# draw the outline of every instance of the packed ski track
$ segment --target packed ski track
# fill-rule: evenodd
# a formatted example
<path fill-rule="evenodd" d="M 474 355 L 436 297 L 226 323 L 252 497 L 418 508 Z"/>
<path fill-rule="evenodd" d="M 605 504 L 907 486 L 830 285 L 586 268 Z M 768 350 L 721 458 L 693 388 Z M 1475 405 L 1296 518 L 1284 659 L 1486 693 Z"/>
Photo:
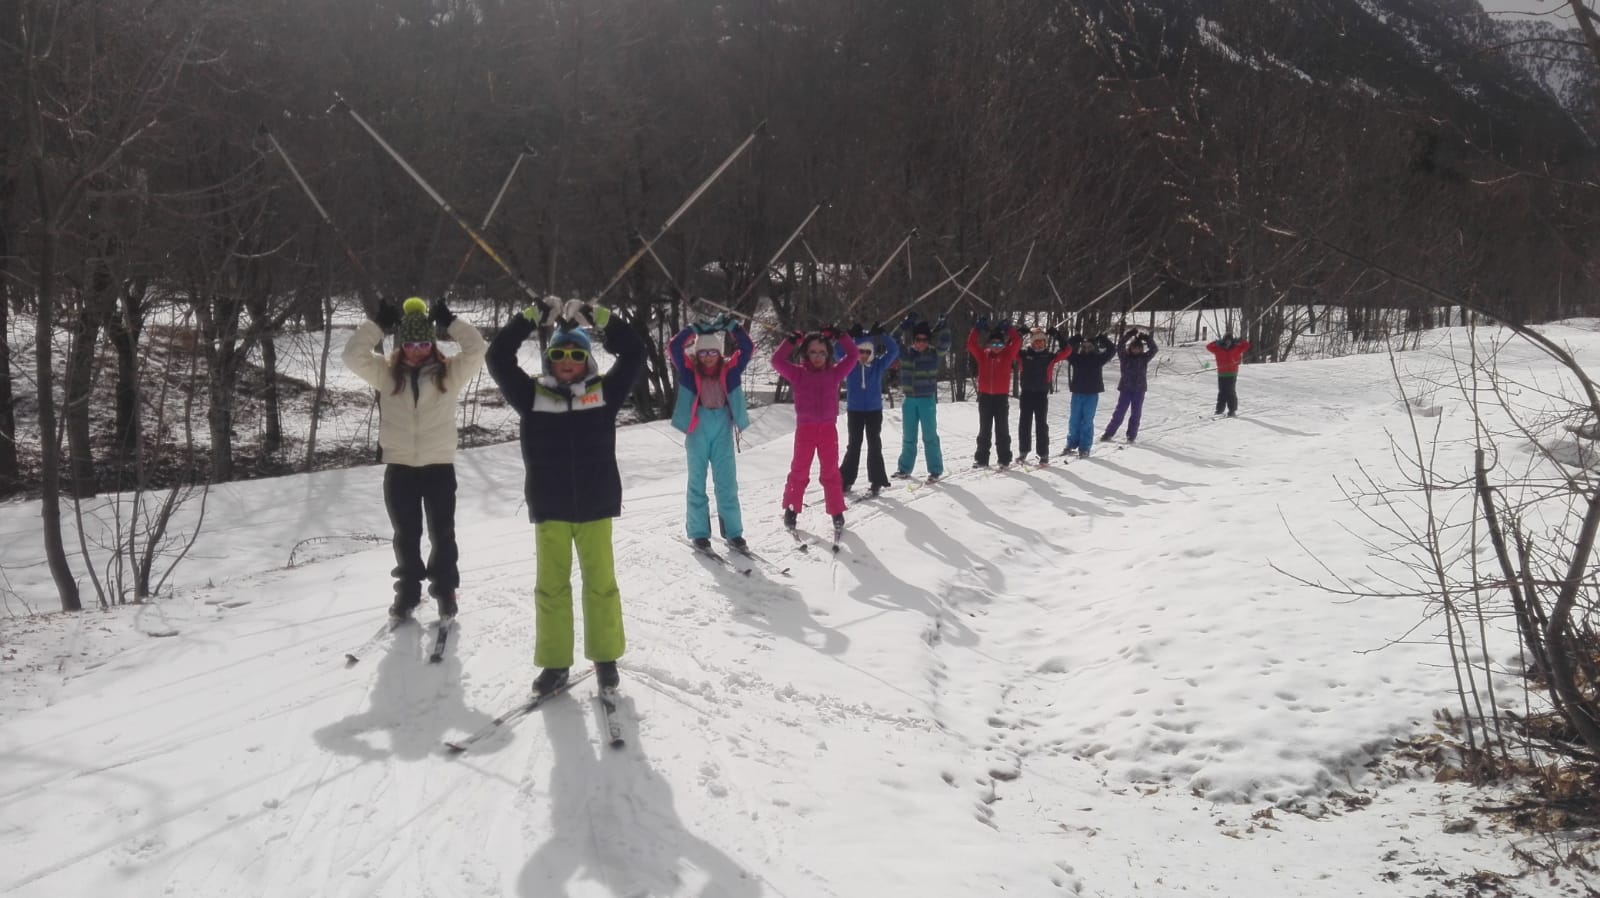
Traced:
<path fill-rule="evenodd" d="M 1386 574 L 1357 537 L 1373 530 L 1335 480 L 1389 464 L 1388 436 L 1409 426 L 1385 354 L 1244 368 L 1238 419 L 1211 416 L 1216 384 L 1198 346 L 1163 348 L 1137 444 L 1096 442 L 1092 456 L 998 471 L 969 468 L 978 415 L 971 402 L 939 405 L 946 479 L 898 481 L 870 500 L 858 482 L 837 555 L 814 479 L 798 526 L 811 549 L 800 552 L 779 519 L 794 413 L 786 406 L 756 408 L 737 463 L 748 539 L 763 565 L 713 542 L 726 563 L 697 552 L 683 537 L 683 440 L 663 421 L 618 432 L 626 504 L 614 532 L 629 640 L 616 712 L 624 745 L 608 747 L 592 676 L 453 755 L 445 748 L 526 698 L 533 675 L 533 534 L 521 502 L 523 468 L 516 444 L 466 451 L 459 456 L 460 615 L 436 664 L 431 603 L 411 622 L 376 638 L 389 598 L 389 548 L 359 541 L 288 568 L 289 549 L 307 537 L 387 532 L 378 466 L 221 487 L 175 596 L 154 608 L 7 622 L 7 689 L 0 704 L 0 893 L 10 896 L 670 896 L 1433 895 L 1450 876 L 1515 868 L 1509 832 L 1440 835 L 1443 819 L 1490 794 L 1368 768 L 1393 739 L 1433 733 L 1433 712 L 1450 704 L 1448 657 L 1428 625 L 1402 642 L 1424 611 L 1406 600 L 1347 600 L 1295 582 L 1272 565 L 1317 579 L 1323 563 L 1371 586 Z M 0 508 L 13 587 L 48 594 L 26 538 L 37 505 Z M 1466 331 L 1440 331 L 1431 346 L 1397 357 L 1416 382 L 1445 375 Z M 1450 439 L 1470 432 L 1459 392 L 1431 391 Z M 1548 328 L 1582 358 L 1600 353 L 1600 336 L 1580 327 Z M 1498 364 L 1551 377 L 1548 362 L 1513 343 Z M 1067 393 L 1052 396 L 1049 420 L 1057 454 L 1066 432 Z M 884 443 L 891 470 L 899 447 L 899 411 L 885 412 Z"/>

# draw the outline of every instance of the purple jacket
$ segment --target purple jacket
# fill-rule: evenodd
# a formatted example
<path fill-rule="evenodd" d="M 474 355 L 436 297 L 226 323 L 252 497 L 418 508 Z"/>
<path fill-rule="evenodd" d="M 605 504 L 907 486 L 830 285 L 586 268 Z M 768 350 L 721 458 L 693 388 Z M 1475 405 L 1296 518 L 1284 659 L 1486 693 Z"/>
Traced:
<path fill-rule="evenodd" d="M 773 369 L 792 385 L 797 425 L 834 422 L 838 415 L 840 386 L 857 364 L 857 348 L 853 340 L 846 334 L 841 333 L 836 339 L 839 349 L 843 351 L 843 357 L 830 366 L 819 371 L 788 360 L 797 347 L 792 339 L 785 339 L 778 347 L 771 361 Z"/>

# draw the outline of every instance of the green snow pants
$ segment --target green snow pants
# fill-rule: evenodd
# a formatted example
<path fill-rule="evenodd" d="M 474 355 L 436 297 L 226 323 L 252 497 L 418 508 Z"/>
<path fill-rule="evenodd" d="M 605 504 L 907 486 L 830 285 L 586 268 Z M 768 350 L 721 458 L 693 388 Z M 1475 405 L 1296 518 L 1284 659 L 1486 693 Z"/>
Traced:
<path fill-rule="evenodd" d="M 620 593 L 615 577 L 611 518 L 581 523 L 546 521 L 534 525 L 537 551 L 535 665 L 539 667 L 571 668 L 574 661 L 574 627 L 571 574 L 574 545 L 583 581 L 584 655 L 590 661 L 615 661 L 621 657 L 625 649 Z"/>

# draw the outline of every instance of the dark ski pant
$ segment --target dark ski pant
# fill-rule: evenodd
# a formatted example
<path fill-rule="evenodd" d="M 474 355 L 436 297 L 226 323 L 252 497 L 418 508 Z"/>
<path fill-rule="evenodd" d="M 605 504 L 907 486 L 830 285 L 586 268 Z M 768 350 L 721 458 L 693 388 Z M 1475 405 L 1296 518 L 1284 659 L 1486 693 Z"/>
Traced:
<path fill-rule="evenodd" d="M 457 483 L 453 463 L 418 466 L 388 464 L 384 476 L 384 499 L 393 530 L 393 550 L 397 564 L 392 572 L 397 606 L 414 609 L 420 602 L 422 579 L 430 580 L 430 594 L 436 597 L 449 595 L 459 586 L 458 551 L 454 521 Z M 427 562 L 423 561 L 420 546 L 425 525 L 431 548 Z"/>
<path fill-rule="evenodd" d="M 887 487 L 890 483 L 886 470 L 882 453 L 881 434 L 883 411 L 847 411 L 847 447 L 839 467 L 843 489 L 849 490 L 857 478 L 861 448 L 864 437 L 867 447 L 867 461 L 868 483 L 870 487 Z"/>
<path fill-rule="evenodd" d="M 1037 432 L 1036 453 L 1042 458 L 1048 458 L 1049 430 L 1047 418 L 1049 399 L 1049 392 L 1038 392 L 1022 391 L 1019 399 L 1018 458 L 1025 460 L 1034 444 L 1031 438 L 1035 427 Z"/>
<path fill-rule="evenodd" d="M 1012 459 L 1009 423 L 1009 397 L 1005 394 L 980 394 L 978 400 L 980 423 L 975 460 L 979 465 L 988 465 L 992 440 L 995 447 L 997 459 L 1000 465 L 1008 465 Z"/>
<path fill-rule="evenodd" d="M 1215 414 L 1222 414 L 1226 410 L 1230 416 L 1237 412 L 1238 400 L 1236 392 L 1237 374 L 1218 374 L 1218 395 Z"/>
<path fill-rule="evenodd" d="M 1142 415 L 1142 406 L 1146 391 L 1138 390 L 1119 390 L 1119 399 L 1110 421 L 1101 439 L 1109 439 L 1116 434 L 1124 419 L 1124 414 L 1128 415 L 1127 441 L 1132 442 L 1136 440 Z"/>

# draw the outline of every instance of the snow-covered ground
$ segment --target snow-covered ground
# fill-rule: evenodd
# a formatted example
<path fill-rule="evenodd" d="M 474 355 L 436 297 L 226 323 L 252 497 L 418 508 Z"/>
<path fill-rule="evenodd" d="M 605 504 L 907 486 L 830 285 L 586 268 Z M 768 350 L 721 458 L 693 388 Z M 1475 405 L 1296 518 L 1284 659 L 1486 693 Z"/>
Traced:
<path fill-rule="evenodd" d="M 1447 656 L 1415 600 L 1347 600 L 1298 584 L 1271 565 L 1317 577 L 1322 565 L 1378 589 L 1389 570 L 1364 554 L 1375 526 L 1343 498 L 1336 478 L 1390 470 L 1388 434 L 1408 431 L 1387 355 L 1246 367 L 1240 381 L 1241 418 L 1213 419 L 1214 380 L 1198 347 L 1167 347 L 1155 373 L 1139 445 L 1098 444 L 1091 459 L 1007 474 L 969 470 L 978 413 L 970 402 L 939 409 L 949 481 L 854 504 L 843 554 L 797 553 L 777 518 L 793 420 L 790 406 L 760 408 L 738 461 L 749 538 L 789 574 L 741 574 L 691 553 L 682 536 L 682 437 L 662 422 L 619 432 L 626 505 L 615 529 L 630 648 L 623 665 L 628 747 L 601 746 L 587 684 L 459 758 L 441 754 L 440 740 L 472 730 L 524 694 L 532 677 L 533 536 L 521 505 L 522 463 L 514 443 L 463 452 L 458 462 L 463 577 L 459 639 L 440 666 L 424 662 L 425 628 L 404 628 L 391 647 L 347 670 L 342 655 L 377 629 L 388 600 L 389 549 L 363 536 L 388 534 L 376 466 L 217 487 L 203 532 L 165 601 L 108 613 L 0 619 L 0 893 L 10 896 L 771 896 L 1216 895 L 1417 896 L 1466 894 L 1463 878 L 1485 871 L 1515 874 L 1521 837 L 1482 821 L 1476 832 L 1444 834 L 1445 824 L 1500 796 L 1369 763 L 1400 739 L 1430 739 L 1436 710 L 1454 706 Z M 36 503 L 0 507 L 0 560 L 8 589 L 46 607 L 51 593 L 38 546 Z M 1446 375 L 1466 335 L 1457 329 L 1398 359 L 1412 387 Z M 1448 438 L 1471 432 L 1459 394 L 1425 390 Z M 1526 346 L 1511 344 L 1500 366 L 1551 380 L 1552 365 Z M 1600 335 L 1579 327 L 1548 328 L 1585 359 L 1600 356 Z M 826 525 L 815 483 L 801 528 L 820 534 Z M 1052 400 L 1052 438 L 1061 447 L 1069 398 Z M 1531 878 L 1500 894 L 1569 894 Z M 899 411 L 884 422 L 891 466 L 898 446 Z M 1453 445 L 1440 457 L 1459 466 L 1470 447 Z"/>

